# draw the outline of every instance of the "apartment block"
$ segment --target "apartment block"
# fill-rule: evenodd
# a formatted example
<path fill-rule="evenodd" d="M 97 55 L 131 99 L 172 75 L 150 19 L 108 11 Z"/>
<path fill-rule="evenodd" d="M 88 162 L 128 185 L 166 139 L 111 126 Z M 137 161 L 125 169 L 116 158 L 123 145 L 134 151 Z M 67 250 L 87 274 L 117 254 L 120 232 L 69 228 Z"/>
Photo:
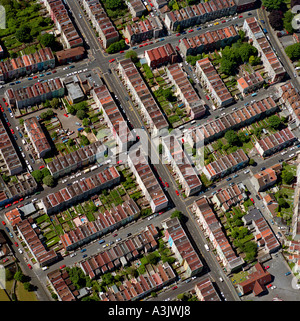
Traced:
<path fill-rule="evenodd" d="M 296 139 L 296 138 L 289 128 L 285 128 L 280 131 L 277 132 L 257 141 L 255 144 L 255 146 L 257 150 L 262 157 L 266 157 L 272 155 L 277 152 L 292 144 Z"/>
<path fill-rule="evenodd" d="M 170 43 L 166 43 L 168 44 L 161 46 L 148 50 L 145 51 L 145 58 L 147 62 L 148 66 L 154 69 L 155 68 L 161 67 L 163 65 L 171 64 L 175 63 L 179 60 L 176 52 L 173 47 Z"/>
<path fill-rule="evenodd" d="M 195 5 L 185 7 L 178 10 L 171 11 L 166 13 L 164 18 L 164 22 L 168 29 L 173 31 L 177 30 L 178 26 L 181 28 L 187 28 L 195 25 L 202 24 L 206 23 L 206 22 L 220 18 L 224 16 L 231 15 L 236 12 L 236 3 L 232 0 L 226 0 L 222 1 L 218 0 L 211 0 L 207 2 L 202 2 Z"/>
<path fill-rule="evenodd" d="M 151 17 L 153 16 L 149 16 L 148 18 L 134 22 L 133 24 L 128 24 L 123 30 L 123 34 L 127 41 L 131 45 L 133 45 L 144 41 L 152 38 L 156 39 L 164 35 L 164 27 L 160 20 L 157 16 Z"/>
<path fill-rule="evenodd" d="M 51 214 L 62 210 L 74 204 L 75 203 L 87 198 L 103 189 L 107 189 L 114 185 L 118 184 L 120 181 L 120 176 L 118 172 L 115 167 L 110 167 L 110 168 L 103 170 L 100 172 L 71 185 L 61 189 L 57 192 L 51 193 L 44 197 L 41 201 L 42 208 L 47 214 Z"/>
<path fill-rule="evenodd" d="M 230 210 L 231 207 L 243 202 L 247 199 L 247 195 L 245 192 L 245 186 L 241 183 L 237 184 L 234 184 L 215 193 L 213 196 L 211 201 L 219 208 L 223 210 L 222 211 L 226 212 L 226 211 Z"/>
<path fill-rule="evenodd" d="M 36 83 L 31 86 L 16 89 L 10 88 L 5 91 L 4 96 L 11 106 L 21 109 L 29 106 L 33 106 L 52 99 L 52 98 L 56 98 L 63 97 L 65 93 L 65 89 L 59 77 L 54 79 L 43 82 Z"/>
<path fill-rule="evenodd" d="M 142 0 L 133 0 L 126 2 L 126 3 L 133 18 L 138 17 L 143 17 L 141 16 L 145 13 L 146 9 L 145 5 L 144 5 Z"/>
<path fill-rule="evenodd" d="M 40 236 L 33 227 L 33 223 L 32 219 L 26 219 L 16 224 L 17 231 L 19 235 L 20 235 L 27 246 L 30 252 L 40 267 L 46 266 L 58 260 L 58 256 L 54 250 L 48 250 L 41 241 Z"/>
<path fill-rule="evenodd" d="M 224 48 L 226 45 L 230 46 L 231 44 L 239 39 L 239 35 L 237 31 L 233 25 L 229 25 L 231 26 L 221 28 L 216 30 L 209 31 L 209 30 L 196 36 L 190 37 L 189 38 L 185 37 L 181 39 L 179 44 L 180 52 L 185 56 L 192 55 L 196 55 L 200 54 L 204 52 L 210 52 L 216 49 Z"/>
<path fill-rule="evenodd" d="M 261 213 L 258 209 L 253 206 L 248 209 L 248 213 L 242 217 L 242 221 L 253 231 L 254 236 L 259 248 L 263 250 L 263 255 L 267 253 L 268 254 L 276 252 L 281 246 L 274 233 Z"/>
<path fill-rule="evenodd" d="M 3 168 L 2 170 L 3 174 L 6 170 L 8 175 L 15 175 L 20 173 L 23 169 L 22 165 L 14 146 L 5 128 L 2 120 L 0 120 L 0 152 L 1 164 Z"/>
<path fill-rule="evenodd" d="M 176 95 L 178 95 L 185 106 L 187 113 L 191 119 L 197 119 L 202 117 L 206 114 L 206 109 L 204 101 L 199 97 L 189 80 L 186 73 L 183 70 L 179 64 L 175 64 L 167 67 L 167 74 L 172 83 L 176 89 Z"/>
<path fill-rule="evenodd" d="M 189 239 L 180 223 L 179 218 L 175 218 L 171 219 L 167 219 L 161 222 L 161 224 L 165 231 L 164 239 L 166 240 L 174 253 L 179 263 L 183 266 L 184 270 L 184 276 L 187 278 L 195 275 L 201 272 L 203 268 L 203 264 L 198 255 L 194 249 Z"/>
<path fill-rule="evenodd" d="M 208 277 L 203 279 L 195 285 L 194 289 L 199 300 L 202 301 L 210 301 L 208 302 L 215 301 L 221 301 L 221 300 L 210 278 Z"/>
<path fill-rule="evenodd" d="M 243 150 L 241 149 L 236 150 L 238 151 L 231 153 L 233 154 L 226 155 L 215 161 L 214 161 L 207 165 L 203 167 L 203 172 L 209 180 L 215 180 L 215 179 L 223 177 L 240 169 L 244 167 L 248 164 L 249 160 L 247 156 Z"/>
<path fill-rule="evenodd" d="M 231 111 L 215 120 L 209 121 L 202 125 L 197 127 L 188 134 L 187 140 L 192 147 L 204 141 L 205 144 L 218 138 L 224 135 L 226 131 L 231 129 L 236 130 L 242 127 L 249 125 L 254 122 L 277 111 L 279 108 L 276 102 L 270 97 L 268 97 L 263 99 L 242 107 L 234 111 Z"/>
<path fill-rule="evenodd" d="M 250 93 L 253 92 L 262 87 L 264 83 L 264 79 L 263 78 L 259 72 L 257 72 L 250 74 L 248 73 L 244 76 L 237 79 L 237 86 L 238 90 L 242 93 L 243 96 L 245 96 Z"/>
<path fill-rule="evenodd" d="M 127 89 L 131 94 L 133 99 L 138 106 L 143 117 L 149 126 L 151 132 L 153 136 L 158 135 L 159 132 L 167 131 L 168 127 L 169 127 L 168 123 L 159 107 L 153 97 L 152 94 L 140 74 L 134 63 L 129 58 L 124 60 L 120 61 L 118 67 L 120 74 Z"/>
<path fill-rule="evenodd" d="M 178 179 L 187 197 L 194 194 L 199 192 L 201 190 L 202 184 L 198 176 L 197 170 L 193 167 L 188 157 L 183 150 L 181 145 L 175 136 L 168 136 L 162 139 L 162 143 L 164 154 L 170 164 Z"/>
<path fill-rule="evenodd" d="M 80 46 L 83 46 L 83 39 L 79 35 L 72 21 L 69 16 L 68 12 L 64 5 L 64 1 L 60 0 L 43 0 L 43 2 L 48 11 L 53 22 L 56 28 L 60 34 L 62 43 L 66 49 L 72 48 Z"/>
<path fill-rule="evenodd" d="M 118 268 L 125 267 L 129 265 L 131 261 L 138 259 L 143 253 L 148 253 L 155 250 L 158 246 L 157 238 L 159 237 L 158 231 L 154 225 L 152 224 L 146 226 L 143 230 L 133 234 L 133 235 L 100 252 L 99 253 L 80 262 L 80 266 L 84 273 L 92 279 L 106 273 L 106 272 L 113 271 Z"/>
<path fill-rule="evenodd" d="M 114 285 L 108 288 L 108 291 L 99 295 L 101 301 L 133 301 L 140 300 L 154 291 L 158 291 L 165 286 L 175 281 L 176 276 L 170 265 L 166 262 L 164 263 L 160 263 L 156 265 L 147 265 L 145 273 L 129 280 L 123 281 L 120 286 Z"/>
<path fill-rule="evenodd" d="M 47 153 L 51 151 L 51 147 L 41 126 L 36 117 L 30 117 L 24 121 L 24 128 L 29 137 L 31 142 L 33 145 L 35 151 L 39 158 L 43 158 Z"/>
<path fill-rule="evenodd" d="M 300 124 L 300 96 L 298 92 L 296 90 L 291 82 L 290 81 L 282 85 L 281 85 L 277 88 L 278 90 L 278 96 L 280 97 L 280 101 L 285 104 L 291 115 L 295 121 L 296 124 L 299 128 Z"/>
<path fill-rule="evenodd" d="M 104 49 L 108 48 L 111 44 L 119 40 L 119 34 L 112 22 L 105 11 L 101 3 L 97 0 L 82 0 L 82 4 L 87 15 L 96 31 L 99 35 L 99 39 L 101 44 Z"/>
<path fill-rule="evenodd" d="M 199 78 L 204 87 L 208 90 L 217 107 L 225 107 L 229 105 L 234 102 L 234 100 L 221 78 L 216 70 L 208 58 L 207 57 L 196 62 L 196 74 Z"/>
<path fill-rule="evenodd" d="M 244 20 L 243 29 L 245 31 L 246 35 L 252 43 L 253 46 L 257 48 L 259 55 L 268 74 L 271 83 L 280 82 L 285 75 L 287 73 L 273 50 L 257 20 L 255 17 L 251 17 Z"/>
<path fill-rule="evenodd" d="M 140 211 L 138 207 L 135 202 L 131 198 L 120 205 L 114 206 L 110 210 L 106 210 L 104 213 L 100 213 L 96 220 L 94 221 L 79 225 L 76 229 L 67 232 L 60 236 L 61 243 L 66 251 L 73 250 L 98 238 L 137 219 L 139 215 Z"/>
<path fill-rule="evenodd" d="M 98 87 L 94 88 L 92 92 L 94 100 L 99 108 L 99 110 L 103 111 L 103 116 L 111 131 L 113 136 L 117 143 L 119 147 L 119 151 L 125 151 L 131 146 L 134 141 L 133 135 L 128 127 L 127 123 L 119 110 L 106 85 L 103 85 Z"/>
<path fill-rule="evenodd" d="M 56 179 L 58 178 L 76 171 L 84 166 L 100 161 L 104 156 L 107 152 L 107 147 L 100 142 L 101 141 L 97 141 L 81 148 L 66 155 L 57 157 L 52 161 L 46 164 L 52 176 Z"/>
<path fill-rule="evenodd" d="M 153 212 L 158 212 L 167 207 L 168 205 L 168 200 L 164 192 L 150 167 L 148 162 L 146 158 L 142 153 L 140 149 L 138 150 L 133 150 L 128 153 L 128 164 L 131 170 L 135 176 L 137 181 L 145 196 L 148 201 Z"/>
<path fill-rule="evenodd" d="M 10 79 L 17 78 L 28 75 L 32 73 L 39 72 L 51 68 L 55 68 L 55 57 L 53 54 L 51 49 L 46 47 L 39 50 L 32 54 L 24 55 L 20 57 L 5 60 L 0 62 L 0 81 L 9 81 Z"/>
<path fill-rule="evenodd" d="M 217 253 L 219 259 L 225 268 L 227 273 L 230 273 L 237 270 L 241 268 L 245 261 L 240 257 L 236 255 L 226 237 L 222 229 L 222 227 L 211 207 L 208 201 L 204 196 L 197 201 L 194 201 L 193 206 L 193 210 L 198 218 L 197 220 L 203 231 L 206 237 L 208 237 L 210 241 Z"/>

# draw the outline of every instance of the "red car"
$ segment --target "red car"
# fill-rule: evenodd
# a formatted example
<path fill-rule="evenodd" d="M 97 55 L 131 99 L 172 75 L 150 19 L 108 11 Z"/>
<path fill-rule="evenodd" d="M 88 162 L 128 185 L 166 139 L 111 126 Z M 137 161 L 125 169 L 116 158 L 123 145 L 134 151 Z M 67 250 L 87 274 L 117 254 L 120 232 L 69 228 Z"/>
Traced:
<path fill-rule="evenodd" d="M 148 46 L 148 43 L 145 43 L 144 46 Z"/>
<path fill-rule="evenodd" d="M 142 44 L 138 46 L 140 47 L 139 48 L 143 47 L 143 44 Z"/>
<path fill-rule="evenodd" d="M 115 237 L 119 234 L 116 233 L 112 235 L 114 236 L 112 237 Z"/>
<path fill-rule="evenodd" d="M 12 128 L 10 129 L 12 134 L 14 134 L 14 130 Z"/>
<path fill-rule="evenodd" d="M 180 36 L 180 33 L 177 33 L 176 36 Z"/>
<path fill-rule="evenodd" d="M 218 189 L 218 192 L 222 191 L 222 189 Z"/>
<path fill-rule="evenodd" d="M 114 57 L 113 59 L 109 60 L 110 63 L 115 61 Z"/>
<path fill-rule="evenodd" d="M 269 284 L 265 287 L 269 288 L 273 285 L 271 284 Z"/>
<path fill-rule="evenodd" d="M 3 106 L 2 108 L 1 106 L 1 111 L 4 112 Z"/>
<path fill-rule="evenodd" d="M 38 168 L 41 169 L 45 168 L 44 167 L 44 165 L 42 165 Z"/>
<path fill-rule="evenodd" d="M 7 208 L 11 206 L 13 204 L 9 204 L 5 205 L 5 208 Z"/>
<path fill-rule="evenodd" d="M 64 265 L 60 266 L 60 269 L 62 269 L 66 267 L 65 263 Z"/>
<path fill-rule="evenodd" d="M 243 18 L 242 14 L 241 16 L 240 14 L 239 18 Z"/>
<path fill-rule="evenodd" d="M 6 101 L 5 103 L 6 107 L 8 107 L 8 103 Z"/>
<path fill-rule="evenodd" d="M 207 95 L 205 96 L 207 100 L 210 100 L 209 96 Z"/>
<path fill-rule="evenodd" d="M 19 201 L 23 201 L 25 199 L 21 198 L 20 197 Z"/>
<path fill-rule="evenodd" d="M 150 3 L 150 6 L 153 7 L 153 5 L 154 4 Z"/>
<path fill-rule="evenodd" d="M 53 69 L 52 73 L 56 73 L 58 71 L 54 70 Z"/>
<path fill-rule="evenodd" d="M 68 118 L 68 115 L 66 114 L 63 115 Z"/>
<path fill-rule="evenodd" d="M 7 124 L 9 128 L 11 125 L 8 121 Z"/>
<path fill-rule="evenodd" d="M 187 31 L 190 33 L 194 31 L 193 29 L 192 29 Z"/>
<path fill-rule="evenodd" d="M 177 46 L 176 45 L 176 50 L 179 51 L 180 51 L 179 47 Z"/>
<path fill-rule="evenodd" d="M 4 263 L 9 260 L 7 259 L 9 258 L 4 258 L 2 262 Z"/>
<path fill-rule="evenodd" d="M 175 286 L 171 289 L 174 290 L 178 288 L 178 286 Z"/>
<path fill-rule="evenodd" d="M 225 23 L 226 21 L 227 20 L 223 20 L 222 23 Z"/>
<path fill-rule="evenodd" d="M 39 76 L 34 76 L 33 79 L 37 79 L 38 77 Z"/>
<path fill-rule="evenodd" d="M 124 50 L 121 50 L 120 53 L 124 53 Z"/>
<path fill-rule="evenodd" d="M 165 182 L 166 187 L 170 187 L 169 186 L 168 182 Z"/>
<path fill-rule="evenodd" d="M 165 212 L 162 211 L 158 213 L 160 214 L 159 215 L 163 214 Z"/>
<path fill-rule="evenodd" d="M 14 201 L 13 204 L 14 205 L 18 203 L 18 199 L 17 201 Z"/>
<path fill-rule="evenodd" d="M 5 102 L 5 98 L 2 98 L 3 102 Z"/>
<path fill-rule="evenodd" d="M 179 193 L 177 189 L 176 191 L 175 191 L 177 196 L 179 196 Z"/>
<path fill-rule="evenodd" d="M 254 205 L 254 203 L 255 203 L 253 198 L 250 198 L 250 199 Z"/>
<path fill-rule="evenodd" d="M 271 266 L 266 266 L 265 269 L 269 269 L 270 267 Z"/>
<path fill-rule="evenodd" d="M 32 269 L 32 268 L 31 264 L 27 264 L 28 268 L 31 269 Z"/>
<path fill-rule="evenodd" d="M 6 225 L 5 221 L 2 221 L 2 224 L 5 225 Z"/>
<path fill-rule="evenodd" d="M 149 42 L 149 45 L 153 44 L 153 42 Z"/>
<path fill-rule="evenodd" d="M 14 242 L 15 246 L 18 247 L 18 243 L 16 242 Z"/>

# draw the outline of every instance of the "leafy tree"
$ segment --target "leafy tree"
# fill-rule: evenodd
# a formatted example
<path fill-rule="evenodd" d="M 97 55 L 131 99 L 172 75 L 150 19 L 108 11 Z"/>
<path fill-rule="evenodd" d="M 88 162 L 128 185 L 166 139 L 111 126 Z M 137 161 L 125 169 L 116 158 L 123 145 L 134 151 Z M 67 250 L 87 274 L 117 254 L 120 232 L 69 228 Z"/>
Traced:
<path fill-rule="evenodd" d="M 86 118 L 87 115 L 85 111 L 83 110 L 78 110 L 76 113 L 76 118 L 77 116 L 80 120 L 84 120 L 82 119 Z"/>
<path fill-rule="evenodd" d="M 55 109 L 57 109 L 59 105 L 59 99 L 55 97 L 56 98 L 53 98 L 50 102 L 51 107 Z"/>
<path fill-rule="evenodd" d="M 47 169 L 46 167 L 42 169 L 41 172 L 43 176 L 43 178 L 47 176 L 51 175 L 51 174 L 48 168 Z"/>
<path fill-rule="evenodd" d="M 249 60 L 250 56 L 254 55 L 255 57 L 257 54 L 257 49 L 253 46 L 250 44 L 246 42 L 241 45 L 238 52 L 242 62 L 245 62 Z"/>
<path fill-rule="evenodd" d="M 129 57 L 134 63 L 138 61 L 138 57 L 137 53 L 133 50 L 130 50 L 126 52 L 125 57 L 126 58 L 128 59 Z"/>
<path fill-rule="evenodd" d="M 226 140 L 227 140 L 229 145 L 234 146 L 236 146 L 240 144 L 240 141 L 237 133 L 233 130 L 230 130 L 226 132 L 224 136 Z"/>
<path fill-rule="evenodd" d="M 275 129 L 278 129 L 279 128 L 281 124 L 281 120 L 280 117 L 279 117 L 276 115 L 271 115 L 273 116 L 269 117 L 268 121 L 271 127 Z"/>
<path fill-rule="evenodd" d="M 262 5 L 265 6 L 268 11 L 274 10 L 278 10 L 281 9 L 284 3 L 284 0 L 262 0 Z"/>
<path fill-rule="evenodd" d="M 175 218 L 176 217 L 182 222 L 184 218 L 184 215 L 179 210 L 175 210 L 171 215 L 171 218 Z"/>
<path fill-rule="evenodd" d="M 285 50 L 286 53 L 288 57 L 292 60 L 296 60 L 300 58 L 300 43 L 296 43 L 286 47 Z"/>
<path fill-rule="evenodd" d="M 271 25 L 273 29 L 278 30 L 282 30 L 283 26 L 282 13 L 282 11 L 278 10 L 272 10 L 270 13 L 268 18 L 269 18 L 270 25 Z"/>
<path fill-rule="evenodd" d="M 32 39 L 32 37 L 30 33 L 31 32 L 31 28 L 27 25 L 23 25 L 16 31 L 15 36 L 17 40 L 23 43 L 27 43 L 31 41 Z"/>
<path fill-rule="evenodd" d="M 294 175 L 291 171 L 285 170 L 282 173 L 282 178 L 284 183 L 288 185 L 290 185 L 294 179 Z"/>
<path fill-rule="evenodd" d="M 283 18 L 283 25 L 284 29 L 290 33 L 290 34 L 294 32 L 294 30 L 292 26 L 292 22 L 294 15 L 290 10 L 286 12 L 285 11 Z"/>
<path fill-rule="evenodd" d="M 41 35 L 39 41 L 40 39 L 40 43 L 45 47 L 49 47 L 52 48 L 55 44 L 55 37 L 54 35 L 49 33 L 44 33 L 46 34 Z"/>
<path fill-rule="evenodd" d="M 123 2 L 120 0 L 106 0 L 105 3 L 107 8 L 113 10 L 117 9 L 121 7 L 123 7 Z"/>
<path fill-rule="evenodd" d="M 237 65 L 235 61 L 227 59 L 223 57 L 222 58 L 220 64 L 220 71 L 223 73 L 227 75 L 232 75 L 236 73 L 236 67 Z"/>
<path fill-rule="evenodd" d="M 255 66 L 261 63 L 261 60 L 259 56 L 257 56 L 251 55 L 249 58 L 249 64 L 250 62 L 251 66 Z"/>
<path fill-rule="evenodd" d="M 49 175 L 43 178 L 43 184 L 48 185 L 46 186 L 53 187 L 55 185 L 55 181 L 52 175 Z"/>
<path fill-rule="evenodd" d="M 34 170 L 31 174 L 36 181 L 37 183 L 41 183 L 42 182 L 44 177 L 43 173 L 39 170 Z"/>
<path fill-rule="evenodd" d="M 14 275 L 14 278 L 15 280 L 20 282 L 22 283 L 26 282 L 26 278 L 27 279 L 25 275 L 23 274 L 21 270 L 17 271 Z"/>

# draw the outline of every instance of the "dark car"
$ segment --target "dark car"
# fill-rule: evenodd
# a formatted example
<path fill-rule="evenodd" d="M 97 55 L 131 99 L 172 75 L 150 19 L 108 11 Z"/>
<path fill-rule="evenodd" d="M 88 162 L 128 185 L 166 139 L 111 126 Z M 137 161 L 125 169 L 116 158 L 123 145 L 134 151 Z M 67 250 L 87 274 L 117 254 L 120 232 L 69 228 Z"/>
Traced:
<path fill-rule="evenodd" d="M 259 201 L 261 199 L 258 194 L 257 196 L 256 194 L 256 197 Z"/>

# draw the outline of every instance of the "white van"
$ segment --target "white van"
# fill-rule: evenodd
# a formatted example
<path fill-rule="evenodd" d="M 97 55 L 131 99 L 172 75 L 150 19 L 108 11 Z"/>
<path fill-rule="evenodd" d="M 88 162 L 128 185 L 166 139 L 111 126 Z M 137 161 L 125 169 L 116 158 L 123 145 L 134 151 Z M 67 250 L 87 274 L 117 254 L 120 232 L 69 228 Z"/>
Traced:
<path fill-rule="evenodd" d="M 22 138 L 22 142 L 25 146 L 26 145 L 26 141 L 23 139 Z"/>
<path fill-rule="evenodd" d="M 31 173 L 33 170 L 32 166 L 30 165 L 28 165 L 28 168 Z"/>
<path fill-rule="evenodd" d="M 204 244 L 205 249 L 208 251 L 210 250 L 207 244 Z"/>
<path fill-rule="evenodd" d="M 48 267 L 46 266 L 41 268 L 43 269 L 42 270 L 44 271 L 48 269 Z"/>

